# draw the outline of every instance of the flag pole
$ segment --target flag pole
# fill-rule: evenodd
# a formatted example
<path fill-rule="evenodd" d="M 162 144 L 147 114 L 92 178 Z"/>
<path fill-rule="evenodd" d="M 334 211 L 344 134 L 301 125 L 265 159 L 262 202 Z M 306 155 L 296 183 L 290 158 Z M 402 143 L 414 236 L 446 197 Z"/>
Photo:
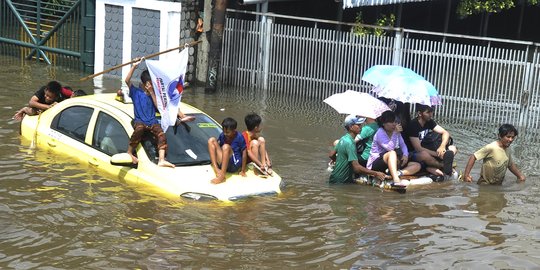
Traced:
<path fill-rule="evenodd" d="M 84 81 L 109 72 L 115 70 L 124 66 L 129 65 L 138 61 L 140 60 L 138 58 L 137 60 L 133 60 L 126 63 L 120 64 L 103 71 L 81 78 L 80 81 Z M 170 52 L 175 50 L 182 49 L 187 47 L 191 47 L 198 44 L 199 43 L 203 41 L 198 40 L 200 41 L 195 41 L 188 44 L 187 43 L 183 45 L 163 51 L 155 53 L 145 56 L 143 57 L 146 59 L 152 58 L 162 54 Z"/>

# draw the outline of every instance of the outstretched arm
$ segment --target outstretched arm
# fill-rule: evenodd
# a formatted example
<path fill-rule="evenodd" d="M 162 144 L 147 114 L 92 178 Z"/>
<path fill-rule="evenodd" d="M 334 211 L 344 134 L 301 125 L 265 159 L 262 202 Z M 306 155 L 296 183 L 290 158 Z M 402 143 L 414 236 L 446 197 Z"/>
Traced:
<path fill-rule="evenodd" d="M 180 119 L 181 122 L 189 122 L 195 120 L 195 117 L 193 116 L 187 116 L 180 110 L 180 106 L 178 109 L 178 111 L 177 118 Z"/>
<path fill-rule="evenodd" d="M 334 162 L 336 161 L 336 157 L 337 151 L 335 148 L 339 141 L 340 140 L 335 140 L 332 145 L 332 148 L 328 155 L 331 161 Z M 358 136 L 356 136 L 355 140 L 355 142 L 357 137 L 358 139 Z"/>
<path fill-rule="evenodd" d="M 512 162 L 510 166 L 509 165 L 509 169 L 518 179 L 518 181 L 525 181 L 526 177 L 525 176 L 519 169 L 516 165 L 516 164 Z"/>
<path fill-rule="evenodd" d="M 436 157 L 438 156 L 437 152 L 423 147 L 421 146 L 421 142 L 418 137 L 409 137 L 409 139 L 415 151 L 420 152 L 420 151 L 424 151 L 428 152 L 431 156 Z"/>
<path fill-rule="evenodd" d="M 336 161 L 336 157 L 337 151 L 334 149 L 332 149 L 329 153 L 328 155 L 330 159 L 331 160 L 335 162 Z"/>
<path fill-rule="evenodd" d="M 134 71 L 143 59 L 141 58 L 137 58 L 133 60 L 138 60 L 137 62 L 133 63 L 133 64 L 130 69 L 130 70 L 127 75 L 125 79 L 125 82 L 128 87 L 129 88 L 130 88 L 132 84 L 131 83 L 131 79 Z"/>
<path fill-rule="evenodd" d="M 40 103 L 38 97 L 34 95 L 35 96 L 32 96 L 29 102 L 29 107 L 35 108 L 41 110 L 46 110 L 50 108 L 56 104 L 56 102 L 52 104 L 49 105 L 49 104 Z"/>
<path fill-rule="evenodd" d="M 387 176 L 383 173 L 378 171 L 374 171 L 367 168 L 359 164 L 358 160 L 353 160 L 355 161 L 351 161 L 352 166 L 355 173 L 359 173 L 368 175 L 372 176 L 381 180 L 384 180 L 386 177 Z"/>
<path fill-rule="evenodd" d="M 449 132 L 445 130 L 445 129 L 438 125 L 433 129 L 433 130 L 438 133 L 441 134 L 442 141 L 436 152 L 439 157 L 442 158 L 446 150 L 446 145 L 448 144 L 450 136 Z"/>
<path fill-rule="evenodd" d="M 469 159 L 466 166 L 463 176 L 463 180 L 467 182 L 472 182 L 472 178 L 470 175 L 470 173 L 476 160 L 476 157 L 472 154 Z"/>

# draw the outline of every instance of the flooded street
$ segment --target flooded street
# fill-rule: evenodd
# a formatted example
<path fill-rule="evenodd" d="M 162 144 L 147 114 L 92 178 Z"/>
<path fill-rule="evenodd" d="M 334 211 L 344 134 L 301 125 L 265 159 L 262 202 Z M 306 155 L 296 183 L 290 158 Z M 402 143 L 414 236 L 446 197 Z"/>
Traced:
<path fill-rule="evenodd" d="M 257 112 L 263 117 L 263 131 L 275 169 L 287 183 L 284 193 L 277 197 L 262 197 L 231 203 L 187 201 L 163 198 L 148 188 L 115 181 L 92 167 L 46 151 L 20 144 L 19 123 L 10 120 L 15 111 L 25 105 L 39 87 L 52 79 L 89 93 L 114 93 L 121 85 L 121 79 L 104 79 L 96 89 L 93 81 L 79 82 L 80 78 L 88 75 L 32 63 L 23 64 L 17 59 L 0 55 L 0 142 L 2 146 L 0 157 L 0 268 L 27 269 L 367 269 L 540 269 L 540 196 L 539 176 L 537 172 L 538 148 L 518 138 L 514 145 L 516 163 L 528 177 L 526 183 L 515 183 L 516 178 L 509 172 L 503 186 L 485 187 L 456 181 L 409 188 L 406 194 L 383 192 L 376 188 L 358 185 L 328 186 L 327 155 L 331 141 L 340 137 L 345 131 L 340 125 L 344 116 L 338 114 L 321 101 L 292 95 L 245 89 L 226 89 L 213 94 L 205 93 L 202 88 L 190 87 L 184 91 L 183 101 L 203 110 L 219 122 L 228 115 L 238 121 L 240 130 L 244 130 L 243 117 L 250 112 Z M 450 131 L 459 149 L 457 157 L 458 170 L 463 170 L 470 154 L 483 145 L 496 139 L 496 130 L 484 133 L 443 125 Z M 478 161 L 471 175 L 477 180 L 480 166 Z"/>

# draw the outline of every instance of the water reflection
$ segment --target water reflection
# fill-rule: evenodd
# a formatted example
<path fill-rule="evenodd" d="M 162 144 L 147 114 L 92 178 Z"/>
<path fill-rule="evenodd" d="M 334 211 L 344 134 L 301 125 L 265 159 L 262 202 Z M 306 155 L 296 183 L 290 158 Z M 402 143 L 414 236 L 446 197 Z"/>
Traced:
<path fill-rule="evenodd" d="M 440 183 L 408 190 L 406 194 L 383 192 L 376 188 L 355 185 L 331 186 L 327 185 L 326 158 L 329 143 L 345 132 L 341 126 L 342 117 L 319 100 L 286 91 L 280 93 L 249 89 L 224 89 L 214 94 L 205 93 L 202 88 L 186 88 L 183 100 L 203 109 L 219 121 L 230 115 L 241 123 L 245 113 L 258 111 L 263 117 L 263 132 L 268 141 L 275 168 L 288 184 L 282 196 L 256 198 L 229 204 L 214 202 L 196 202 L 165 198 L 148 188 L 115 180 L 91 167 L 40 149 L 33 149 L 21 144 L 17 123 L 10 121 L 15 109 L 25 104 L 40 85 L 51 79 L 57 79 L 74 87 L 96 92 L 110 93 L 121 87 L 119 78 L 104 78 L 96 90 L 92 82 L 79 82 L 80 74 L 33 63 L 25 64 L 0 56 L 0 78 L 5 84 L 0 90 L 0 138 L 2 145 L 0 156 L 0 268 L 31 269 L 35 268 L 52 269 L 108 268 L 121 269 L 310 269 L 450 269 L 454 268 L 539 269 L 540 235 L 537 229 L 539 222 L 540 187 L 536 171 L 539 157 L 538 148 L 520 136 L 513 146 L 516 162 L 529 177 L 524 184 L 515 184 L 515 177 L 509 176 L 503 186 L 486 188 L 459 182 Z M 451 132 L 460 150 L 455 160 L 462 169 L 469 155 L 482 146 L 496 139 L 496 129 L 473 129 L 454 120 L 436 119 Z M 477 179 L 480 165 L 471 174 Z"/>
<path fill-rule="evenodd" d="M 487 221 L 485 229 L 481 234 L 488 238 L 484 245 L 499 245 L 505 241 L 504 233 L 502 232 L 504 223 L 497 215 L 506 207 L 507 201 L 503 193 L 496 190 L 491 192 L 480 186 L 480 188 L 477 196 L 472 198 L 471 202 L 475 204 L 481 219 Z"/>

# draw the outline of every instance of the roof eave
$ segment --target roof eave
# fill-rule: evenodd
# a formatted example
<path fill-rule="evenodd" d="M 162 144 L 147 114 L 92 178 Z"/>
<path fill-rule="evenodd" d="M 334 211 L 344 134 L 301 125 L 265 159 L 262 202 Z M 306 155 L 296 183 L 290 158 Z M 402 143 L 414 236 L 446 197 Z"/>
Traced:
<path fill-rule="evenodd" d="M 343 9 L 356 7 L 365 6 L 377 6 L 382 5 L 399 4 L 404 3 L 415 2 L 434 1 L 432 0 L 343 0 Z"/>

